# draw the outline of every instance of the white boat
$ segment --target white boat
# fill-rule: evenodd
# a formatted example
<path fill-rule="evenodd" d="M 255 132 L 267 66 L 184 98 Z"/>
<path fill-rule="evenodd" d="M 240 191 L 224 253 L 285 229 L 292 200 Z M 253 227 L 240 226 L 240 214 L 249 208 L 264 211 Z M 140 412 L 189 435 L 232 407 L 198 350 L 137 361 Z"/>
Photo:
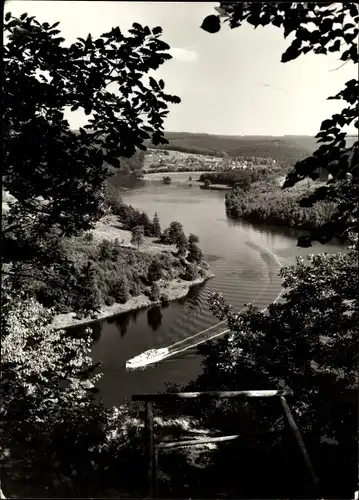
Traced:
<path fill-rule="evenodd" d="M 151 349 L 131 359 L 126 362 L 126 369 L 133 369 L 138 368 L 152 364 L 162 360 L 165 355 L 169 352 L 168 348 L 163 348 L 159 349 Z"/>

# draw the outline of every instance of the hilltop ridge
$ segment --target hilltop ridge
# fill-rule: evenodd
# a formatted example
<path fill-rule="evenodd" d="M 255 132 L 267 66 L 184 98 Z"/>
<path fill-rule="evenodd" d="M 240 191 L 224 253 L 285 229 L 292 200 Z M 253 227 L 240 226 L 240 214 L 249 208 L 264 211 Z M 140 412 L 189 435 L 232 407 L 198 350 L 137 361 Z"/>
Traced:
<path fill-rule="evenodd" d="M 298 136 L 294 135 L 276 136 L 263 136 L 259 135 L 253 136 L 246 135 L 242 136 L 215 135 L 200 133 L 175 132 L 166 132 L 165 137 L 170 144 L 157 146 L 157 148 L 162 149 L 175 150 L 183 152 L 215 156 L 223 156 L 223 154 L 233 157 L 243 156 L 248 157 L 258 157 L 271 158 L 284 166 L 289 166 L 313 153 L 317 149 L 318 145 L 315 138 L 310 136 Z M 354 142 L 354 140 L 350 135 L 348 143 Z M 147 145 L 154 149 L 154 146 L 148 142 Z"/>

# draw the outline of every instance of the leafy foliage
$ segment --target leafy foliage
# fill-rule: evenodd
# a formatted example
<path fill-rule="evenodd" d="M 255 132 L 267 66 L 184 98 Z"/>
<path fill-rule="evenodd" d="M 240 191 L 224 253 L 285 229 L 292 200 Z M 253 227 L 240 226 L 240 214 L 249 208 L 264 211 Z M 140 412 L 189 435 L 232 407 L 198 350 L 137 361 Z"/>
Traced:
<path fill-rule="evenodd" d="M 231 170 L 216 172 L 205 173 L 200 175 L 199 182 L 205 182 L 207 179 L 212 184 L 219 184 L 232 186 L 236 184 L 243 188 L 245 187 L 249 187 L 252 183 L 266 179 L 270 176 L 270 172 L 267 170 L 262 168 L 258 169 L 248 169 L 239 168 Z"/>
<path fill-rule="evenodd" d="M 22 474 L 34 473 L 35 479 L 41 469 L 32 468 L 38 455 L 44 462 L 45 442 L 51 443 L 56 437 L 56 430 L 62 426 L 64 432 L 69 433 L 69 427 L 65 430 L 64 422 L 80 422 L 82 416 L 92 414 L 92 395 L 96 392 L 95 385 L 101 375 L 94 373 L 95 367 L 90 356 L 91 340 L 89 335 L 77 339 L 62 330 L 55 330 L 49 326 L 53 318 L 53 312 L 45 309 L 32 298 L 28 299 L 22 293 L 15 297 L 6 279 L 2 284 L 1 343 L 2 365 L 1 390 L 2 394 L 1 403 L 2 424 L 0 430 L 1 452 L 1 463 L 4 476 L 8 467 L 14 469 L 10 475 L 20 483 Z M 62 451 L 54 449 L 51 462 L 56 464 L 57 454 Z M 63 443 L 72 437 L 63 435 Z M 41 468 L 43 475 L 49 464 Z M 73 461 L 70 457 L 68 464 Z M 53 478 L 57 476 L 55 470 Z"/>
<path fill-rule="evenodd" d="M 149 267 L 148 272 L 148 281 L 151 283 L 157 281 L 162 278 L 162 269 L 159 261 L 157 260 L 153 260 Z"/>
<path fill-rule="evenodd" d="M 157 283 L 154 282 L 151 286 L 150 295 L 150 297 L 152 301 L 158 301 L 160 298 L 160 289 Z"/>
<path fill-rule="evenodd" d="M 221 14 L 207 16 L 201 28 L 211 33 L 219 31 L 220 21 L 229 23 L 231 29 L 239 27 L 246 21 L 255 27 L 271 24 L 284 29 L 284 38 L 292 33 L 296 36 L 282 56 L 282 62 L 288 62 L 297 58 L 301 55 L 312 51 L 316 54 L 339 53 L 341 61 L 357 64 L 359 60 L 357 44 L 359 13 L 358 4 L 349 2 L 339 3 L 317 3 L 313 2 L 297 3 L 265 3 L 257 4 L 253 2 L 235 3 L 224 2 L 220 4 Z M 352 196 L 358 190 L 358 140 L 350 147 L 347 142 L 347 134 L 344 128 L 353 124 L 358 129 L 357 107 L 358 103 L 358 79 L 353 79 L 345 83 L 344 89 L 328 99 L 342 100 L 344 106 L 340 113 L 333 114 L 331 118 L 322 122 L 320 131 L 317 135 L 318 143 L 323 143 L 311 156 L 296 163 L 293 171 L 289 173 L 282 189 L 290 187 L 307 177 L 314 179 L 318 176 L 317 171 L 318 167 L 326 170 L 333 176 L 326 189 L 317 190 L 310 198 L 303 199 L 302 203 L 309 207 L 323 199 L 336 200 L 337 209 L 330 221 L 314 231 L 311 235 L 298 241 L 299 245 L 310 246 L 313 239 L 323 243 L 337 236 L 344 242 L 349 241 L 350 233 L 356 230 L 358 218 L 358 207 Z M 342 199 L 342 204 L 337 202 Z"/>
<path fill-rule="evenodd" d="M 24 300 L 21 296 L 15 299 L 3 286 L 2 298 L 3 313 L 1 318 L 2 322 L 2 363 L 3 377 L 1 382 L 2 386 L 2 414 L 8 418 L 14 411 L 19 412 L 19 402 L 23 403 L 23 418 L 50 418 L 50 413 L 56 413 L 58 407 L 85 402 L 88 391 L 92 390 L 98 377 L 83 378 L 83 374 L 88 372 L 92 365 L 92 361 L 89 356 L 91 341 L 89 337 L 80 339 L 69 337 L 63 330 L 53 330 L 49 326 L 53 318 L 53 311 L 45 309 L 32 298 Z M 61 388 L 65 381 L 68 387 Z"/>
<path fill-rule="evenodd" d="M 8 259 L 19 258 L 24 252 L 13 253 L 14 240 L 20 246 L 39 247 L 37 239 L 52 228 L 64 235 L 72 235 L 81 230 L 89 230 L 104 212 L 102 187 L 109 173 L 109 166 L 120 167 L 120 157 L 131 157 L 139 149 L 145 149 L 144 140 L 150 140 L 155 144 L 166 142 L 163 136 L 163 121 L 168 112 L 166 104 L 180 102 L 179 98 L 165 93 L 162 87 L 152 77 L 146 87 L 143 76 L 151 69 L 156 69 L 172 57 L 167 52 L 169 46 L 161 40 L 159 29 L 151 30 L 136 23 L 125 37 L 118 26 L 94 40 L 90 35 L 85 39 L 79 39 L 70 46 L 65 46 L 60 31 L 25 14 L 18 19 L 8 13 L 4 26 L 7 39 L 4 49 L 4 141 L 6 146 L 3 173 L 3 187 L 18 200 L 8 213 L 3 230 L 4 251 Z M 89 116 L 88 123 L 76 133 L 70 130 L 69 123 L 64 118 L 64 109 L 82 110 Z"/>

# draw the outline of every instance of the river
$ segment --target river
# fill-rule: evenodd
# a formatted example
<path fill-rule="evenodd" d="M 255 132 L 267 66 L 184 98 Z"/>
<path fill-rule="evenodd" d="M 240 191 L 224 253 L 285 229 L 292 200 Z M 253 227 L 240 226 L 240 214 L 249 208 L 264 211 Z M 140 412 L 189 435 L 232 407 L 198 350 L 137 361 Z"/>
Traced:
<path fill-rule="evenodd" d="M 171 185 L 164 185 L 160 182 L 151 180 L 138 181 L 137 186 L 124 192 L 123 197 L 124 201 L 145 212 L 151 217 L 157 212 L 163 229 L 174 220 L 181 222 L 187 235 L 193 233 L 199 236 L 201 248 L 216 277 L 205 284 L 192 290 L 186 298 L 162 308 L 154 308 L 118 316 L 110 319 L 97 322 L 94 326 L 95 341 L 92 351 L 94 361 L 101 361 L 103 376 L 98 385 L 100 396 L 106 406 L 119 405 L 130 399 L 132 394 L 165 390 L 166 381 L 184 384 L 197 377 L 201 369 L 200 355 L 188 351 L 178 358 L 165 360 L 156 366 L 151 366 L 142 371 L 126 372 L 124 367 L 127 360 L 150 348 L 165 347 L 219 322 L 208 309 L 208 294 L 216 291 L 221 292 L 237 311 L 243 308 L 244 304 L 250 302 L 262 309 L 277 297 L 281 290 L 279 277 L 273 273 L 264 255 L 271 251 L 284 266 L 295 262 L 295 256 L 324 251 L 337 252 L 341 248 L 334 244 L 323 246 L 318 244 L 309 249 L 298 248 L 295 242 L 300 232 L 284 228 L 271 228 L 228 219 L 225 212 L 224 199 L 225 191 L 201 190 L 196 182 L 200 173 L 169 174 L 173 181 Z M 189 174 L 193 180 L 189 183 Z"/>

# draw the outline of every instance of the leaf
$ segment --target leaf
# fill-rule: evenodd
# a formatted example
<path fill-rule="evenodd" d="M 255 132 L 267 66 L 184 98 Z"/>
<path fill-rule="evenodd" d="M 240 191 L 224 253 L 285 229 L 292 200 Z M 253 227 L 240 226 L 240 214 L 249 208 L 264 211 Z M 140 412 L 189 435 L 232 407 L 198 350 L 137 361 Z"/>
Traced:
<path fill-rule="evenodd" d="M 138 22 L 137 24 L 136 22 L 132 24 L 132 28 L 135 30 L 140 31 L 142 31 L 142 27 Z"/>
<path fill-rule="evenodd" d="M 334 45 L 332 45 L 328 48 L 329 52 L 334 52 L 340 50 L 340 40 L 336 40 L 333 44 Z"/>
<path fill-rule="evenodd" d="M 286 21 L 284 31 L 284 38 L 287 38 L 290 34 L 291 33 L 296 30 L 297 26 L 297 23 L 290 19 Z"/>
<path fill-rule="evenodd" d="M 322 34 L 328 33 L 332 28 L 333 26 L 333 19 L 327 18 L 325 18 L 320 25 L 320 27 L 319 28 Z"/>
<path fill-rule="evenodd" d="M 272 20 L 272 24 L 277 27 L 281 27 L 283 23 L 283 17 L 277 14 Z"/>
<path fill-rule="evenodd" d="M 27 16 L 27 13 L 25 13 L 20 16 L 20 20 L 25 20 Z"/>
<path fill-rule="evenodd" d="M 5 21 L 9 21 L 12 15 L 11 12 L 7 12 L 9 13 L 6 13 L 5 17 Z"/>
<path fill-rule="evenodd" d="M 315 54 L 327 54 L 327 49 L 324 47 L 317 47 L 319 48 L 315 48 L 314 51 Z"/>
<path fill-rule="evenodd" d="M 359 62 L 358 61 L 358 56 L 359 58 L 358 52 L 358 48 L 356 44 L 353 44 L 349 51 L 351 60 L 355 63 Z"/>
<path fill-rule="evenodd" d="M 158 39 L 154 42 L 157 50 L 162 51 L 169 50 L 170 48 L 170 47 L 167 43 L 162 40 L 158 40 Z"/>
<path fill-rule="evenodd" d="M 351 23 L 348 23 L 343 26 L 343 31 L 346 31 L 350 29 L 355 28 L 355 25 Z"/>
<path fill-rule="evenodd" d="M 302 27 L 301 27 L 297 30 L 296 35 L 296 37 L 300 40 L 306 41 L 310 40 L 310 32 L 306 29 Z"/>
<path fill-rule="evenodd" d="M 157 83 L 153 77 L 149 77 L 149 83 L 152 89 L 156 91 L 160 90 L 159 89 L 159 87 Z"/>
<path fill-rule="evenodd" d="M 333 125 L 334 125 L 334 124 L 333 120 L 329 119 L 327 120 L 322 121 L 322 123 L 320 127 L 320 130 L 325 130 L 329 128 Z"/>
<path fill-rule="evenodd" d="M 355 18 L 359 15 L 359 11 L 357 6 L 355 2 L 349 4 L 349 9 L 350 15 L 354 18 Z"/>
<path fill-rule="evenodd" d="M 352 33 L 345 33 L 343 37 L 344 37 L 345 42 L 349 44 L 350 43 L 357 37 L 358 31 L 359 30 L 356 30 Z"/>
<path fill-rule="evenodd" d="M 212 15 L 208 15 L 204 20 L 200 28 L 209 33 L 216 33 L 220 31 L 221 25 L 219 16 Z"/>
<path fill-rule="evenodd" d="M 155 27 L 152 30 L 153 35 L 157 35 L 162 34 L 162 30 L 163 31 L 161 27 L 159 26 Z"/>
<path fill-rule="evenodd" d="M 161 90 L 163 90 L 165 86 L 164 82 L 161 78 L 158 83 Z"/>
<path fill-rule="evenodd" d="M 52 29 L 56 27 L 60 24 L 60 21 L 55 23 L 49 28 Z"/>
<path fill-rule="evenodd" d="M 288 48 L 282 55 L 281 60 L 281 62 L 285 63 L 295 59 L 300 55 L 301 51 L 299 48 L 301 44 L 301 40 L 295 39 L 291 45 Z"/>

